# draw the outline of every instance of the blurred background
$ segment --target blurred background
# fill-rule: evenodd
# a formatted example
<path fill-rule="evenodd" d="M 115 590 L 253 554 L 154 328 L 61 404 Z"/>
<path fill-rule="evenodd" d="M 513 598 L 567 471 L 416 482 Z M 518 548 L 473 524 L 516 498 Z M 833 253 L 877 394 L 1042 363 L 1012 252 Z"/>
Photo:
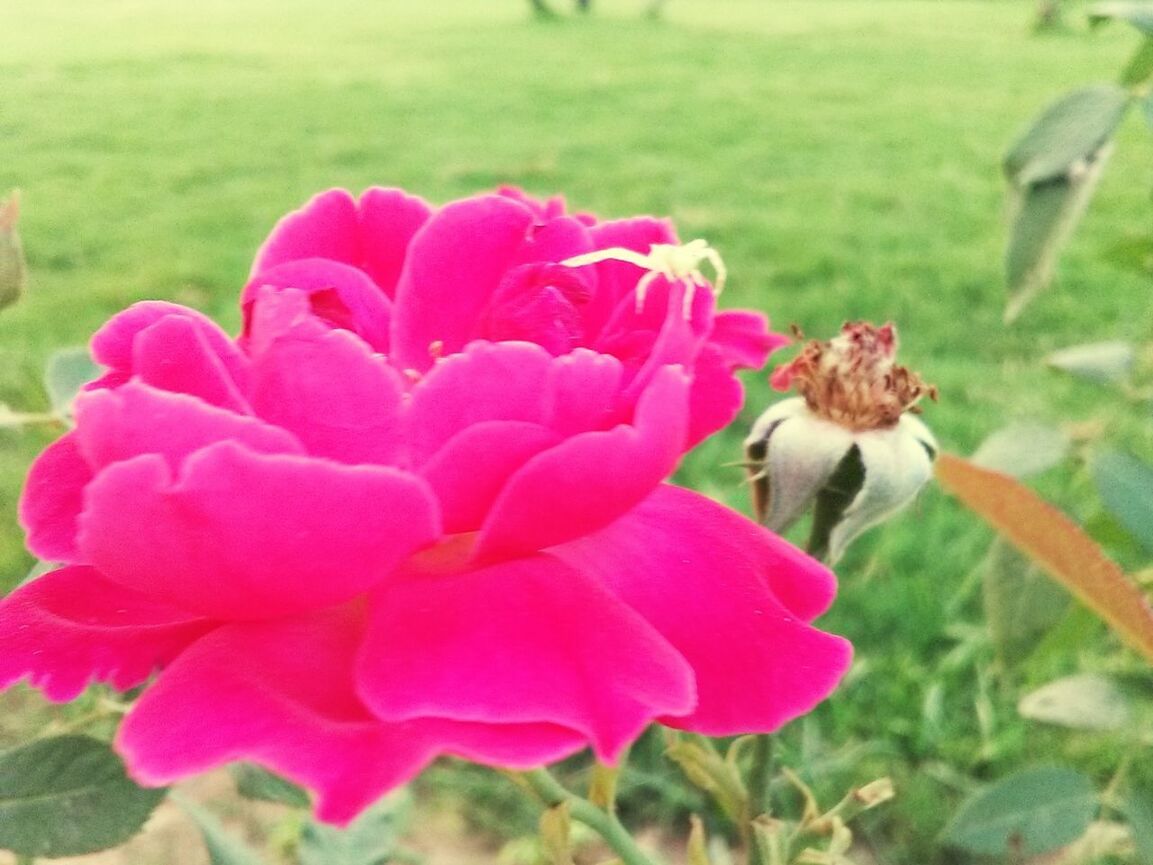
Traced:
<path fill-rule="evenodd" d="M 278 217 L 327 187 L 401 186 L 437 203 L 511 183 L 541 197 L 564 192 L 571 207 L 611 218 L 646 213 L 672 216 L 684 240 L 703 236 L 724 256 L 729 278 L 722 305 L 763 309 L 781 331 L 796 323 L 810 336 L 828 338 L 847 320 L 896 321 L 905 362 L 941 389 L 924 416 L 946 450 L 969 454 L 986 435 L 1014 420 L 1072 426 L 1153 457 L 1146 416 L 1106 390 L 1043 368 L 1046 353 L 1075 343 L 1149 338 L 1151 151 L 1148 132 L 1136 113 L 1119 129 L 1117 152 L 1083 224 L 1061 260 L 1056 285 L 1011 326 L 1003 325 L 1005 212 L 1001 157 L 1035 114 L 1070 87 L 1113 79 L 1141 38 L 1123 25 L 1089 31 L 1077 3 L 1063 5 L 1060 24 L 1037 32 L 1038 4 L 1029 0 L 665 0 L 593 0 L 586 15 L 557 0 L 546 18 L 526 0 L 202 0 L 190 4 L 145 0 L 0 1 L 0 191 L 22 190 L 21 228 L 31 276 L 25 300 L 0 314 L 0 402 L 25 412 L 47 408 L 41 370 L 55 349 L 83 344 L 105 318 L 135 300 L 158 297 L 192 306 L 237 329 L 237 296 L 256 248 Z M 1031 723 L 1016 711 L 1019 695 L 1055 676 L 1086 670 L 1119 671 L 1139 679 L 1146 670 L 1089 616 L 1058 604 L 1049 649 L 1018 664 L 1003 656 L 989 633 L 980 572 L 992 534 L 939 490 L 930 487 L 911 510 L 858 542 L 838 567 L 842 594 L 822 625 L 853 640 L 859 659 L 845 685 L 826 705 L 782 734 L 781 759 L 820 790 L 837 792 L 888 773 L 897 783 L 898 799 L 863 822 L 858 835 L 876 862 L 916 865 L 969 861 L 939 840 L 958 803 L 982 783 L 1038 762 L 1069 763 L 1105 787 L 1124 762 L 1136 780 L 1153 781 L 1153 767 L 1131 734 L 1093 735 Z M 535 821 L 500 779 L 445 764 L 421 781 L 415 834 L 458 839 L 466 852 L 438 852 L 436 842 L 416 841 L 427 862 L 489 861 Z M 774 399 L 763 372 L 748 375 L 744 418 L 690 455 L 677 479 L 749 513 L 739 444 L 750 422 Z M 33 565 L 16 524 L 16 504 L 26 466 L 59 429 L 16 425 L 0 429 L 0 592 L 17 584 Z M 659 739 L 642 745 L 626 816 L 681 832 L 690 802 L 663 780 Z M 1081 519 L 1100 511 L 1074 458 L 1036 481 L 1041 492 Z M 0 698 L 0 746 L 64 711 L 19 688 Z M 1118 542 L 1113 552 L 1128 569 L 1142 565 L 1140 549 Z M 276 815 L 246 829 L 267 846 Z M 124 861 L 177 861 L 140 852 Z"/>

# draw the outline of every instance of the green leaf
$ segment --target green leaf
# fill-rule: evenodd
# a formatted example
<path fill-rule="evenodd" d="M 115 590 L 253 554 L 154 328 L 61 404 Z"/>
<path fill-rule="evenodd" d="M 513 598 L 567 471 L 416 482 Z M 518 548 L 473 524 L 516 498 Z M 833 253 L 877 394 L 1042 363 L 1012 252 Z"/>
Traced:
<path fill-rule="evenodd" d="M 1120 809 L 1130 825 L 1132 840 L 1137 854 L 1136 861 L 1144 863 L 1153 861 L 1153 811 L 1148 798 L 1139 791 L 1133 790 L 1128 793 L 1122 803 Z"/>
<path fill-rule="evenodd" d="M 408 794 L 402 791 L 386 797 L 360 816 L 344 830 L 312 821 L 306 824 L 302 833 L 298 850 L 300 865 L 384 865 L 396 852 L 409 802 Z"/>
<path fill-rule="evenodd" d="M 1008 151 L 1003 166 L 1007 178 L 1014 186 L 1021 187 L 1057 180 L 1069 180 L 1071 171 L 1100 151 L 1111 138 L 1123 118 L 1129 103 L 1129 93 L 1123 88 L 1109 83 L 1085 87 L 1064 95 L 1046 109 Z"/>
<path fill-rule="evenodd" d="M 263 865 L 262 860 L 251 850 L 226 830 L 219 820 L 211 812 L 180 796 L 177 800 L 180 806 L 194 821 L 200 830 L 211 865 Z"/>
<path fill-rule="evenodd" d="M 1038 638 L 1057 624 L 1069 608 L 1070 600 L 1067 593 L 1053 582 L 1036 566 L 1002 539 L 995 539 L 982 566 L 983 603 L 986 620 L 994 647 L 1003 663 L 1012 664 L 1028 656 L 1036 646 Z"/>
<path fill-rule="evenodd" d="M 1092 473 L 1104 506 L 1141 545 L 1147 552 L 1153 552 L 1153 468 L 1129 454 L 1112 451 L 1108 451 L 1098 455 L 1092 462 Z"/>
<path fill-rule="evenodd" d="M 1042 472 L 1058 464 L 1068 455 L 1071 443 L 1068 436 L 1059 429 L 1036 422 L 1023 421 L 1011 424 L 994 432 L 983 441 L 971 458 L 972 462 L 982 467 L 1021 478 Z"/>
<path fill-rule="evenodd" d="M 1053 681 L 1023 697 L 1018 704 L 1019 714 L 1028 719 L 1080 730 L 1105 731 L 1121 729 L 1129 723 L 1132 716 L 1129 698 L 1111 677 L 1092 673 L 1069 676 Z"/>
<path fill-rule="evenodd" d="M 1153 3 L 1147 2 L 1126 2 L 1126 0 L 1111 0 L 1111 2 L 1100 2 L 1093 5 L 1086 11 L 1091 25 L 1097 26 L 1110 20 L 1124 20 L 1145 34 L 1153 34 Z"/>
<path fill-rule="evenodd" d="M 1136 352 L 1133 344 L 1123 341 L 1106 341 L 1072 346 L 1052 353 L 1044 360 L 1048 366 L 1095 383 L 1108 384 L 1119 384 L 1129 380 L 1135 362 Z"/>
<path fill-rule="evenodd" d="M 541 848 L 544 860 L 550 865 L 573 865 L 572 848 L 572 823 L 568 802 L 563 802 L 558 805 L 547 809 L 541 814 L 540 823 Z"/>
<path fill-rule="evenodd" d="M 33 857 L 58 857 L 79 855 L 120 845 L 137 833 L 167 792 L 163 789 L 143 789 L 127 778 L 123 765 L 107 744 L 87 736 L 67 735 L 46 738 L 0 753 L 0 848 Z"/>
<path fill-rule="evenodd" d="M 229 767 L 239 794 L 249 799 L 280 803 L 299 808 L 308 808 L 312 805 L 309 796 L 305 790 L 292 782 L 258 765 L 247 763 L 237 763 Z"/>
<path fill-rule="evenodd" d="M 27 284 L 27 267 L 17 226 L 19 215 L 19 194 L 14 191 L 9 198 L 0 203 L 0 309 L 12 305 L 22 297 Z"/>
<path fill-rule="evenodd" d="M 50 356 L 45 369 L 44 382 L 54 413 L 62 419 L 71 420 L 73 402 L 83 386 L 99 377 L 103 370 L 91 360 L 87 349 L 82 347 L 61 349 Z"/>
<path fill-rule="evenodd" d="M 1111 149 L 1110 141 L 1130 102 L 1128 91 L 1115 85 L 1098 85 L 1071 92 L 1049 107 L 1011 149 L 1004 160 L 1004 170 L 1010 185 L 1012 221 L 1005 259 L 1005 274 L 1010 296 L 1004 317 L 1012 322 L 1029 302 L 1051 282 L 1059 254 L 1090 202 Z"/>
<path fill-rule="evenodd" d="M 1093 819 L 1098 806 L 1097 795 L 1089 780 L 1078 772 L 1062 767 L 1041 767 L 1027 770 L 1010 776 L 969 798 L 962 806 L 944 833 L 944 841 L 972 853 L 993 856 L 1033 856 L 1056 849 L 1072 842 L 1083 834 Z"/>
<path fill-rule="evenodd" d="M 1147 35 L 1122 72 L 1118 82 L 1124 87 L 1135 87 L 1144 83 L 1153 75 L 1153 39 Z"/>

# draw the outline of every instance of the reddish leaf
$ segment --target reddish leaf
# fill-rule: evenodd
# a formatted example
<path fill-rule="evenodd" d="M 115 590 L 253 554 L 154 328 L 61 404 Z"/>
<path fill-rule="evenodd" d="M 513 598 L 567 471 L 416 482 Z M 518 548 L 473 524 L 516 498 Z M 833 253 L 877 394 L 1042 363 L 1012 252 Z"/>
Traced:
<path fill-rule="evenodd" d="M 936 463 L 937 479 L 945 489 L 954 495 L 1112 627 L 1127 644 L 1153 661 L 1153 610 L 1144 594 L 1078 525 L 1026 487 L 1007 475 L 981 468 L 960 457 L 941 453 Z"/>

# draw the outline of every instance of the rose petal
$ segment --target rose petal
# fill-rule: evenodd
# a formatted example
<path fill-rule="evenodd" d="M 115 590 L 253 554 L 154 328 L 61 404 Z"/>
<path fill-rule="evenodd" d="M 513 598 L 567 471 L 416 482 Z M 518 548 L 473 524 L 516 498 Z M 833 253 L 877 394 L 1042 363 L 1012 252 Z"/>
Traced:
<path fill-rule="evenodd" d="M 463 721 L 552 723 L 577 730 L 589 739 L 600 756 L 612 760 L 656 715 L 687 713 L 694 704 L 691 672 L 680 657 L 643 620 L 592 581 L 547 556 L 536 556 L 458 573 L 400 573 L 376 589 L 370 598 L 369 626 L 356 670 L 360 694 L 377 715 L 390 722 L 427 716 Z"/>
<path fill-rule="evenodd" d="M 363 463 L 394 464 L 402 447 L 401 409 L 405 386 L 397 372 L 379 355 L 374 355 L 360 339 L 344 330 L 319 331 L 311 328 L 295 328 L 270 341 L 253 363 L 251 402 L 256 413 L 269 422 L 292 432 L 312 454 L 351 464 Z"/>
<path fill-rule="evenodd" d="M 696 358 L 692 387 L 690 394 L 690 419 L 687 448 L 692 448 L 704 439 L 727 426 L 736 418 L 744 402 L 744 389 L 720 351 L 710 344 L 705 344 Z"/>
<path fill-rule="evenodd" d="M 762 368 L 771 354 L 791 341 L 786 335 L 770 332 L 768 318 L 761 313 L 748 310 L 725 310 L 714 315 L 712 330 L 708 337 L 709 344 L 719 350 L 727 363 L 734 367 L 756 370 Z"/>
<path fill-rule="evenodd" d="M 90 347 L 93 358 L 96 362 L 110 368 L 109 373 L 85 389 L 119 386 L 135 373 L 135 344 L 139 334 L 164 319 L 174 317 L 186 320 L 197 330 L 209 353 L 218 359 L 240 392 L 245 390 L 246 372 L 244 359 L 230 338 L 210 319 L 197 311 L 172 303 L 157 301 L 146 301 L 135 304 L 112 318 L 92 337 Z"/>
<path fill-rule="evenodd" d="M 482 196 L 449 204 L 432 217 L 413 238 L 397 289 L 391 341 L 393 363 L 399 367 L 425 371 L 438 353 L 449 354 L 459 351 L 473 335 L 479 319 L 502 278 L 525 243 L 534 216 L 525 206 L 501 196 Z"/>
<path fill-rule="evenodd" d="M 231 442 L 222 442 L 191 455 L 178 479 L 159 455 L 144 455 L 106 468 L 87 488 L 78 544 L 86 559 L 112 580 L 195 611 L 222 619 L 257 619 L 316 609 L 352 598 L 388 574 L 399 561 L 440 534 L 435 501 L 423 480 L 397 470 L 374 466 L 348 467 L 324 460 L 256 453 Z"/>
<path fill-rule="evenodd" d="M 238 412 L 249 412 L 249 406 L 221 357 L 209 344 L 202 325 L 187 317 L 171 315 L 162 318 L 137 334 L 133 348 L 133 369 L 143 382 L 161 390 L 192 395 L 216 406 Z"/>
<path fill-rule="evenodd" d="M 391 303 L 366 273 L 352 266 L 324 259 L 311 258 L 285 262 L 261 272 L 251 279 L 243 291 L 241 302 L 245 317 L 245 334 L 249 333 L 253 306 L 266 286 L 282 289 L 290 288 L 302 291 L 307 295 L 312 313 L 336 327 L 353 331 L 377 351 L 387 352 L 391 314 Z"/>
<path fill-rule="evenodd" d="M 255 277 L 279 264 L 305 258 L 325 258 L 356 266 L 360 259 L 359 219 L 356 202 L 347 190 L 331 189 L 315 196 L 302 207 L 280 219 L 258 252 L 249 277 Z"/>
<path fill-rule="evenodd" d="M 0 601 L 0 688 L 24 678 L 43 691 L 50 700 L 61 702 L 76 698 L 90 682 L 105 682 L 122 691 L 142 683 L 158 668 L 170 662 L 188 645 L 211 629 L 215 624 L 105 580 L 95 569 L 85 566 L 70 566 L 42 575 Z"/>
<path fill-rule="evenodd" d="M 578 434 L 534 458 L 510 479 L 490 511 L 478 543 L 477 556 L 493 560 L 545 548 L 602 528 L 646 497 L 675 467 L 685 444 L 689 379 L 678 367 L 669 367 L 658 373 L 640 400 L 633 423 L 618 425 L 615 429 Z"/>
<path fill-rule="evenodd" d="M 528 343 L 498 343 L 474 342 L 462 352 L 442 359 L 414 388 L 406 422 L 408 443 L 414 464 L 420 465 L 452 437 L 471 425 L 487 421 L 503 420 L 539 423 L 543 420 L 544 394 L 553 358 L 541 347 Z"/>
<path fill-rule="evenodd" d="M 395 297 L 397 285 L 411 240 L 432 214 L 432 208 L 421 198 L 409 195 L 399 189 L 374 187 L 363 192 L 359 201 L 362 248 L 362 267 L 387 297 Z"/>
<path fill-rule="evenodd" d="M 77 444 L 88 463 L 96 472 L 113 463 L 147 453 L 162 455 L 175 471 L 187 455 L 216 442 L 230 440 L 262 453 L 304 453 L 300 443 L 288 432 L 249 416 L 236 414 L 210 405 L 195 397 L 157 389 L 134 381 L 114 390 L 98 390 L 83 394 L 76 400 Z"/>
<path fill-rule="evenodd" d="M 572 352 L 556 359 L 551 363 L 544 392 L 544 423 L 562 435 L 569 436 L 590 430 L 607 429 L 619 421 L 617 403 L 623 375 L 622 364 L 614 357 L 585 349 L 577 349 Z"/>
<path fill-rule="evenodd" d="M 26 545 L 35 554 L 44 560 L 56 562 L 74 562 L 80 557 L 75 543 L 79 516 L 83 506 L 83 490 L 93 478 L 92 471 L 80 452 L 75 431 L 66 434 L 48 447 L 31 466 L 19 505 L 19 522 L 27 533 Z"/>
<path fill-rule="evenodd" d="M 555 548 L 550 552 L 576 570 L 599 580 L 646 619 L 689 661 L 697 681 L 698 705 L 690 715 L 661 719 L 665 723 L 710 735 L 768 732 L 811 709 L 831 692 L 849 665 L 852 647 L 844 639 L 816 630 L 806 623 L 829 606 L 835 589 L 834 577 L 826 568 L 762 527 L 696 493 L 665 485 L 625 516 L 597 534 Z"/>
<path fill-rule="evenodd" d="M 517 421 L 487 421 L 469 426 L 451 439 L 423 466 L 420 473 L 430 484 L 439 501 L 446 533 L 470 532 L 479 529 L 488 511 L 507 479 L 530 458 L 562 441 L 558 434 L 539 425 Z"/>
<path fill-rule="evenodd" d="M 568 755 L 578 746 L 574 732 L 550 725 L 480 725 L 418 720 L 384 725 L 368 714 L 353 692 L 351 674 L 361 631 L 357 616 L 344 608 L 304 618 L 224 626 L 183 654 L 143 696 L 121 727 L 117 744 L 135 778 L 146 784 L 161 785 L 233 760 L 253 760 L 317 791 L 319 817 L 332 823 L 346 823 L 392 788 L 408 780 L 441 751 L 524 769 Z"/>

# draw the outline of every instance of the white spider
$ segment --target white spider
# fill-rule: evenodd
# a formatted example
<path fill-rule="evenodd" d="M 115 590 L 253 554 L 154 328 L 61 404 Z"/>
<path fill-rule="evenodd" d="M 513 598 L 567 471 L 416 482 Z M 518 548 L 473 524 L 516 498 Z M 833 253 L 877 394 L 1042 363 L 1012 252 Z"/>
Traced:
<path fill-rule="evenodd" d="M 647 255 L 622 247 L 612 247 L 576 256 L 560 263 L 566 267 L 579 267 L 604 261 L 615 260 L 631 263 L 648 271 L 636 285 L 636 302 L 638 311 L 642 308 L 647 288 L 659 276 L 663 276 L 670 282 L 683 282 L 688 289 L 685 294 L 683 314 L 687 319 L 690 315 L 695 286 L 706 284 L 706 280 L 699 268 L 702 261 L 709 261 L 715 273 L 715 294 L 721 294 L 726 278 L 726 269 L 718 252 L 702 239 L 697 239 L 682 245 L 670 244 L 652 244 Z"/>

